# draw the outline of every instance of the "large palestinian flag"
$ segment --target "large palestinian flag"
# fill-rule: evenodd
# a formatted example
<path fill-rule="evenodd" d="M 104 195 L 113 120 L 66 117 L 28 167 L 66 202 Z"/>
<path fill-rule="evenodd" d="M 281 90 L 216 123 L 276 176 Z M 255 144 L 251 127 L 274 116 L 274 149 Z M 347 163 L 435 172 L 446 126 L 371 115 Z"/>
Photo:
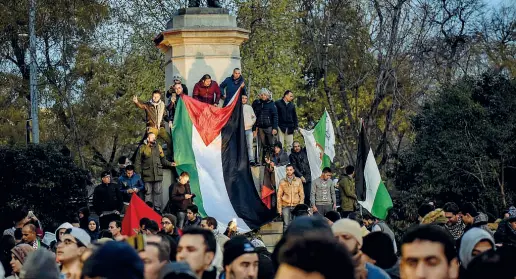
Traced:
<path fill-rule="evenodd" d="M 190 173 L 190 184 L 192 191 L 196 196 L 194 202 L 199 208 L 201 215 L 214 217 L 218 221 L 221 228 L 225 228 L 232 219 L 236 217 L 239 230 L 243 232 L 258 228 L 273 219 L 274 211 L 269 210 L 262 202 L 255 188 L 249 165 L 245 135 L 242 104 L 239 91 L 227 107 L 221 108 L 206 104 L 184 95 L 180 98 L 176 109 L 172 133 L 175 163 L 179 174 L 183 171 Z"/>

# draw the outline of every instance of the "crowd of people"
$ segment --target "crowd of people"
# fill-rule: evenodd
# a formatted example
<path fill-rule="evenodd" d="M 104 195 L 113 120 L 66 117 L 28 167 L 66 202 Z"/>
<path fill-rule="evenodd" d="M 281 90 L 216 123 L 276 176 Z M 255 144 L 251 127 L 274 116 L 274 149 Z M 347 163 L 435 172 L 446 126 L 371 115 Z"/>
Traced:
<path fill-rule="evenodd" d="M 0 244 L 0 278 L 80 279 L 85 278 L 130 279 L 134 278 L 251 279 L 291 278 L 330 279 L 336 278 L 371 279 L 379 278 L 434 279 L 516 278 L 516 269 L 510 265 L 516 262 L 516 208 L 511 206 L 497 222 L 490 222 L 488 214 L 480 211 L 471 203 L 457 204 L 450 202 L 437 209 L 432 202 L 425 203 L 418 209 L 419 221 L 404 232 L 400 242 L 389 224 L 359 209 L 354 181 L 355 167 L 349 166 L 337 171 L 325 167 L 319 177 L 312 177 L 306 149 L 292 136 L 299 129 L 293 93 L 287 89 L 280 100 L 273 101 L 271 91 L 260 89 L 259 99 L 249 105 L 244 79 L 239 68 L 234 70 L 232 76 L 226 78 L 220 85 L 205 74 L 193 89 L 193 98 L 213 106 L 227 106 L 240 89 L 250 166 L 264 167 L 264 184 L 274 188 L 274 197 L 270 202 L 271 211 L 275 209 L 283 222 L 283 235 L 274 247 L 266 247 L 257 230 L 242 234 L 233 220 L 223 229 L 214 217 L 200 215 L 189 183 L 190 174 L 183 171 L 169 188 L 167 205 L 162 204 L 163 168 L 175 168 L 170 131 L 178 99 L 189 90 L 178 75 L 174 77 L 174 83 L 165 95 L 169 100 L 166 106 L 159 90 L 154 91 L 150 100 L 142 103 L 134 96 L 134 105 L 145 111 L 147 127 L 139 148 L 131 160 L 125 157 L 120 158 L 118 172 L 106 171 L 101 174 L 101 184 L 94 188 L 92 205 L 79 209 L 76 217 L 54 228 L 44 228 L 34 213 L 21 206 L 12 214 L 13 226 L 4 231 Z M 160 223 L 145 217 L 140 220 L 136 234 L 123 230 L 121 222 L 134 195 L 138 196 L 161 216 Z M 274 173 L 279 166 L 285 167 L 285 175 L 276 183 Z M 158 138 L 167 144 L 166 152 L 157 142 Z"/>
<path fill-rule="evenodd" d="M 229 228 L 222 234 L 215 217 L 199 217 L 195 205 L 189 205 L 185 224 L 182 229 L 178 227 L 178 219 L 175 215 L 166 213 L 161 215 L 161 227 L 154 221 L 147 218 L 141 218 L 137 236 L 127 237 L 128 232 L 122 231 L 120 221 L 111 221 L 107 230 L 99 230 L 99 222 L 83 208 L 78 211 L 79 221 L 75 220 L 61 224 L 54 233 L 45 232 L 37 217 L 22 206 L 14 212 L 13 227 L 5 230 L 0 242 L 0 278 L 16 279 L 21 278 L 59 279 L 63 278 L 152 279 L 164 278 L 219 279 L 326 278 L 402 278 L 411 279 L 434 278 L 439 279 L 468 278 L 516 278 L 516 270 L 513 265 L 516 261 L 516 207 L 511 207 L 506 213 L 494 233 L 472 204 L 466 203 L 458 210 L 456 204 L 448 203 L 436 210 L 431 203 L 425 203 L 419 208 L 420 224 L 415 224 L 406 230 L 398 246 L 391 231 L 386 223 L 370 215 L 351 212 L 345 217 L 333 210 L 328 210 L 324 216 L 319 212 L 297 211 L 271 253 L 255 231 L 243 234 Z"/>

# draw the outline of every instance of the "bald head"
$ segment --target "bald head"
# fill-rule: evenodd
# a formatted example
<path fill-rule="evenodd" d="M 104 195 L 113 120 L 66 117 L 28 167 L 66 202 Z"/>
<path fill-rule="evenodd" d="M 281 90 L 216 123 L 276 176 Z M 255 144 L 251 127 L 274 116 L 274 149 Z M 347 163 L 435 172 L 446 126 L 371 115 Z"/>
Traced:
<path fill-rule="evenodd" d="M 24 225 L 22 229 L 22 240 L 24 243 L 31 244 L 36 240 L 36 226 L 32 224 L 29 223 L 29 224 Z"/>

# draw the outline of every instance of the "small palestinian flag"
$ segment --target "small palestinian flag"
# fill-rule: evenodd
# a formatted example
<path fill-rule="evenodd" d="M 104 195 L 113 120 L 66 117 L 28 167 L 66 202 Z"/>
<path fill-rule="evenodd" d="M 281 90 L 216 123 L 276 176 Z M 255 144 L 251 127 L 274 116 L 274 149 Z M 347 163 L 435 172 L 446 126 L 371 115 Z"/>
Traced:
<path fill-rule="evenodd" d="M 388 211 L 393 205 L 390 195 L 381 178 L 379 170 L 372 150 L 367 139 L 364 125 L 362 121 L 358 147 L 356 175 L 355 180 L 357 196 L 360 204 L 374 216 L 380 219 L 384 219 L 387 217 Z"/>

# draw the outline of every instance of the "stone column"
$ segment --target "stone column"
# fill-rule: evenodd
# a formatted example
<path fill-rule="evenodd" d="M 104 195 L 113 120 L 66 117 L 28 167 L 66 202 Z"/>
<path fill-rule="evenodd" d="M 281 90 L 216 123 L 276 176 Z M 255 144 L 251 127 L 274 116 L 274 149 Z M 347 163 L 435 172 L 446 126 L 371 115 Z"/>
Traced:
<path fill-rule="evenodd" d="M 194 86 L 204 74 L 210 74 L 214 80 L 220 84 L 226 77 L 231 75 L 234 68 L 241 68 L 240 45 L 247 39 L 250 31 L 237 27 L 236 17 L 230 15 L 225 8 L 189 8 L 178 10 L 177 14 L 168 22 L 167 29 L 158 35 L 154 40 L 158 48 L 165 53 L 166 65 L 166 76 L 165 85 L 167 89 L 173 83 L 172 77 L 177 74 L 181 76 L 189 91 L 190 96 Z"/>
<path fill-rule="evenodd" d="M 194 8 L 180 9 L 176 14 L 167 24 L 167 29 L 156 36 L 154 40 L 155 44 L 165 55 L 165 89 L 167 90 L 173 82 L 172 77 L 178 74 L 183 78 L 183 83 L 187 85 L 191 97 L 194 86 L 204 74 L 210 74 L 213 80 L 220 84 L 225 78 L 231 75 L 234 68 L 241 68 L 240 46 L 248 37 L 250 31 L 237 27 L 236 17 L 230 15 L 226 9 L 220 8 Z M 163 180 L 163 207 L 169 201 L 168 190 L 176 175 L 172 175 L 171 171 L 165 169 Z"/>

